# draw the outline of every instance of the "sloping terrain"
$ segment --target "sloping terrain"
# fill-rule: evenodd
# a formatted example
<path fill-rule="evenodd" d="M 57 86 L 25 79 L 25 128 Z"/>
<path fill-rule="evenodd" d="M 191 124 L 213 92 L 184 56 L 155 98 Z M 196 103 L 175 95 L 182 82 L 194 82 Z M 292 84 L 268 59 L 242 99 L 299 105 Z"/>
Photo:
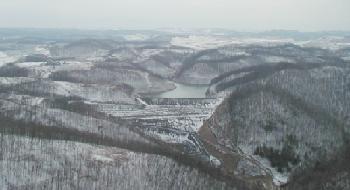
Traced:
<path fill-rule="evenodd" d="M 73 31 L 49 32 L 31 31 L 22 37 L 18 31 L 0 33 L 4 35 L 0 43 L 0 189 L 214 189 L 264 190 L 285 189 L 349 189 L 349 172 L 350 94 L 350 69 L 345 38 L 302 41 L 276 38 L 265 39 L 263 34 L 248 34 L 241 38 L 230 32 L 224 35 L 199 34 L 195 35 L 150 31 L 123 31 L 85 32 Z M 157 93 L 169 92 L 177 87 L 176 83 L 209 85 L 205 98 L 158 98 Z"/>
<path fill-rule="evenodd" d="M 329 62 L 322 64 L 303 63 L 303 66 L 281 63 L 275 66 L 258 67 L 234 71 L 213 80 L 211 92 L 219 93 L 224 91 L 230 95 L 218 108 L 207 124 L 217 140 L 219 145 L 227 147 L 253 157 L 271 169 L 279 183 L 289 183 L 288 177 L 302 175 L 306 171 L 312 170 L 320 164 L 327 163 L 348 151 L 349 147 L 349 105 L 350 96 L 349 87 L 350 81 L 349 66 L 340 62 L 336 64 Z"/>

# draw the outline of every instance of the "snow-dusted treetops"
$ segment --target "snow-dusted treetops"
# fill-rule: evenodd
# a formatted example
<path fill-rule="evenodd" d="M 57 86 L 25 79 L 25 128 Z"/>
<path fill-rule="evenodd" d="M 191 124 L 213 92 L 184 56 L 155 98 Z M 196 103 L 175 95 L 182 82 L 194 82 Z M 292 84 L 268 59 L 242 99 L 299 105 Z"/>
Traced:
<path fill-rule="evenodd" d="M 115 189 L 119 190 L 138 189 L 189 189 L 208 189 L 269 190 L 280 189 L 345 190 L 350 189 L 350 84 L 350 34 L 344 32 L 312 33 L 287 32 L 241 33 L 225 30 L 173 32 L 165 31 L 92 31 L 62 30 L 0 29 L 0 189 Z M 188 96 L 189 92 L 167 97 L 164 92 L 170 93 L 180 85 L 186 85 L 186 90 L 205 86 L 206 92 L 199 96 L 200 91 L 193 90 L 194 96 Z"/>

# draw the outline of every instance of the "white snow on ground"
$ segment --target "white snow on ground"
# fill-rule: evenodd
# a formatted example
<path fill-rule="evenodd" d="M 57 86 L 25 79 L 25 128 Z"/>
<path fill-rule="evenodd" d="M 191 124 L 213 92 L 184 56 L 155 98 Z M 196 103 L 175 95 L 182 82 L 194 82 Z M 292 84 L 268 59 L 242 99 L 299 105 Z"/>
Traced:
<path fill-rule="evenodd" d="M 101 189 L 111 190 L 114 189 L 122 190 L 137 189 L 198 189 L 225 189 L 225 183 L 213 181 L 211 176 L 202 173 L 196 169 L 191 169 L 186 166 L 166 157 L 153 154 L 138 153 L 123 149 L 112 147 L 99 146 L 95 145 L 76 142 L 30 138 L 4 134 L 2 136 L 2 144 L 0 164 L 0 190 L 15 189 L 82 189 L 86 190 Z M 181 174 L 180 176 L 174 176 L 174 172 Z M 169 179 L 177 184 L 168 183 Z M 75 185 L 79 183 L 79 188 Z"/>
<path fill-rule="evenodd" d="M 132 107 L 127 108 L 125 107 L 119 107 L 116 105 L 107 105 L 100 104 L 99 111 L 118 117 L 128 118 L 133 119 L 152 119 L 167 120 L 169 123 L 169 127 L 180 129 L 186 131 L 192 131 L 190 132 L 198 131 L 203 124 L 204 120 L 208 119 L 213 113 L 218 105 L 222 102 L 224 98 L 220 98 L 213 100 L 210 104 L 198 105 L 146 105 L 144 108 L 140 109 Z"/>
<path fill-rule="evenodd" d="M 32 172 L 33 167 L 36 165 L 35 161 L 31 161 L 25 160 L 21 161 L 3 160 L 0 163 L 0 168 L 3 168 L 0 172 L 0 185 L 2 190 L 8 189 L 12 189 L 6 185 L 11 184 L 16 184 L 17 186 L 21 186 L 33 184 L 38 184 L 47 180 L 49 180 L 49 174 L 45 172 Z M 11 168 L 6 167 L 10 165 L 17 165 L 18 168 L 21 168 L 21 172 L 16 173 L 8 171 L 8 169 L 11 170 Z"/>
<path fill-rule="evenodd" d="M 55 141 L 39 140 L 25 137 L 21 137 L 9 135 L 4 135 L 3 137 L 5 150 L 3 150 L 2 158 L 0 161 L 0 190 L 11 189 L 8 185 L 27 186 L 38 184 L 52 180 L 53 174 L 52 172 L 62 169 L 62 160 L 69 161 L 74 161 L 78 160 L 83 161 L 87 158 L 82 156 L 91 153 L 92 154 L 91 159 L 94 161 L 101 161 L 106 162 L 114 161 L 114 153 L 125 152 L 125 150 L 114 148 L 108 148 L 102 149 L 96 146 L 80 143 L 61 141 Z M 107 156 L 99 154 L 103 150 Z M 108 157 L 108 153 L 110 154 L 112 158 Z M 97 152 L 97 154 L 93 154 L 92 152 Z"/>
<path fill-rule="evenodd" d="M 99 148 L 91 152 L 90 156 L 92 160 L 97 161 L 109 163 L 117 161 L 126 160 L 127 160 L 127 157 L 132 153 L 130 152 L 126 152 L 125 150 L 116 148 L 112 147 L 114 148 Z"/>
<path fill-rule="evenodd" d="M 92 157 L 93 160 L 105 162 L 112 162 L 115 160 L 113 159 L 103 155 L 93 154 Z"/>
<path fill-rule="evenodd" d="M 137 63 L 143 64 L 143 62 L 148 61 L 150 61 L 152 56 L 157 55 L 163 52 L 165 50 L 161 49 L 143 49 L 143 50 L 138 52 L 134 52 L 134 54 L 137 54 L 136 58 L 134 62 Z"/>
<path fill-rule="evenodd" d="M 300 45 L 304 47 L 315 47 L 320 48 L 333 50 L 337 50 L 342 48 L 346 48 L 350 47 L 350 42 L 345 41 L 344 38 L 345 37 L 333 36 L 326 36 L 328 37 L 324 37 L 314 40 L 304 41 L 299 43 L 298 45 Z"/>
<path fill-rule="evenodd" d="M 293 39 L 289 38 L 241 38 L 236 40 L 239 41 L 239 44 L 251 45 L 254 44 L 263 46 L 267 47 L 269 46 L 280 45 L 290 43 L 295 43 L 297 42 Z"/>
<path fill-rule="evenodd" d="M 207 115 L 203 115 L 197 114 L 199 115 L 194 114 L 192 115 L 187 116 L 189 117 L 169 117 L 167 118 L 169 123 L 171 127 L 183 129 L 185 129 L 189 131 L 198 131 L 201 126 L 203 125 L 203 121 L 209 118 L 205 116 Z"/>
<path fill-rule="evenodd" d="M 51 73 L 58 71 L 63 71 L 82 70 L 90 70 L 94 63 L 90 62 L 68 61 L 64 61 L 59 63 L 59 65 L 49 65 L 48 66 L 46 62 L 28 62 L 16 63 L 16 66 L 29 69 L 34 71 L 34 75 L 36 75 L 32 77 L 48 78 L 49 77 Z"/>
<path fill-rule="evenodd" d="M 185 141 L 189 141 L 188 138 L 188 134 L 184 135 L 176 135 L 168 133 L 167 134 L 159 133 L 154 133 L 154 135 L 155 135 L 161 140 L 168 143 L 181 144 L 185 142 Z"/>
<path fill-rule="evenodd" d="M 254 150 L 248 145 L 245 146 L 241 145 L 239 147 L 241 151 L 244 155 L 248 155 L 258 162 L 262 167 L 267 169 L 271 172 L 273 179 L 273 183 L 276 185 L 282 185 L 288 182 L 288 178 L 290 173 L 281 173 L 276 170 L 278 169 L 273 168 L 271 165 L 270 161 L 265 158 L 259 157 L 261 156 L 255 155 L 253 154 Z"/>
<path fill-rule="evenodd" d="M 15 65 L 22 68 L 27 68 L 38 67 L 43 65 L 47 62 L 23 62 L 19 63 L 16 63 Z"/>
<path fill-rule="evenodd" d="M 78 90 L 79 92 L 80 85 L 75 83 L 73 83 L 62 81 L 54 81 L 54 84 L 57 85 L 55 92 L 55 93 L 60 95 L 69 96 L 73 90 Z"/>
<path fill-rule="evenodd" d="M 215 167 L 219 167 L 221 164 L 220 160 L 215 157 L 211 155 L 209 157 L 210 161 Z"/>
<path fill-rule="evenodd" d="M 320 68 L 310 70 L 310 75 L 312 78 L 319 79 L 326 79 L 330 78 L 330 72 L 333 71 L 340 72 L 344 72 L 341 68 L 333 66 L 326 66 L 319 69 Z"/>
<path fill-rule="evenodd" d="M 110 131 L 110 132 L 104 134 L 104 136 L 118 140 L 125 141 L 130 141 L 144 143 L 151 143 L 144 138 L 141 138 L 140 135 L 129 130 L 128 128 L 121 125 L 104 120 L 97 119 L 93 117 L 80 115 L 80 114 L 59 109 L 54 109 L 48 108 L 44 105 L 34 107 L 30 105 L 18 104 L 16 102 L 0 99 L 0 110 L 1 114 L 8 112 L 14 120 L 21 120 L 32 121 L 40 125 L 51 126 L 55 127 L 59 126 L 63 126 L 70 129 L 77 130 L 83 133 L 87 132 L 88 133 L 101 134 L 98 126 L 103 126 L 103 130 Z M 15 110 L 19 111 L 15 113 L 12 112 Z"/>
<path fill-rule="evenodd" d="M 93 64 L 92 62 L 88 62 L 72 61 L 67 61 L 63 62 L 59 65 L 54 67 L 58 70 L 87 70 L 92 69 L 90 68 L 94 65 Z"/>
<path fill-rule="evenodd" d="M 135 102 L 134 98 L 127 93 L 122 90 L 115 90 L 114 86 L 104 85 L 86 85 L 79 83 L 73 83 L 62 81 L 44 81 L 40 83 L 43 85 L 43 88 L 37 89 L 36 92 L 50 94 L 52 93 L 58 95 L 65 96 L 69 96 L 80 97 L 84 99 L 89 100 L 93 102 L 105 102 L 126 103 L 131 104 Z M 28 82 L 32 82 L 35 80 L 32 78 L 28 78 L 24 77 L 20 78 L 14 78 L 0 77 L 0 85 L 6 86 L 7 85 L 13 85 Z M 30 87 L 23 87 L 30 91 L 34 90 Z"/>
<path fill-rule="evenodd" d="M 192 48 L 197 50 L 201 50 L 215 48 L 222 46 L 234 44 L 241 45 L 250 45 L 254 44 L 264 46 L 271 46 L 289 43 L 296 43 L 296 41 L 292 39 L 286 38 L 288 39 L 278 38 L 235 38 L 219 36 L 212 36 L 196 35 L 192 35 L 188 37 L 174 37 L 171 42 L 172 46 L 173 45 L 185 47 Z"/>
<path fill-rule="evenodd" d="M 288 178 L 290 173 L 282 173 L 278 172 L 275 168 L 273 168 L 268 160 L 259 156 L 254 155 L 253 158 L 260 163 L 263 167 L 267 168 L 271 171 L 273 179 L 273 182 L 274 184 L 279 186 L 284 184 L 288 182 Z"/>
<path fill-rule="evenodd" d="M 128 41 L 144 41 L 150 38 L 150 37 L 149 35 L 141 34 L 135 34 L 133 35 L 124 35 L 123 38 Z"/>
<path fill-rule="evenodd" d="M 137 101 L 143 105 L 146 105 L 144 106 L 149 105 L 147 103 L 140 98 L 136 98 Z"/>
<path fill-rule="evenodd" d="M 131 48 L 129 49 L 123 49 L 113 53 L 111 56 L 111 57 L 116 58 L 120 61 L 124 61 L 128 60 L 133 59 L 137 56 L 139 52 L 136 50 Z"/>
<path fill-rule="evenodd" d="M 63 81 L 55 81 L 53 82 L 54 88 L 54 93 L 59 95 L 68 96 L 77 96 L 92 101 L 102 102 L 106 101 L 121 102 L 133 103 L 133 99 L 129 95 L 122 91 L 117 91 L 113 90 L 113 86 L 103 85 L 91 85 L 87 86 L 83 84 L 72 83 Z"/>
<path fill-rule="evenodd" d="M 346 61 L 350 61 L 350 56 L 346 57 L 344 57 L 342 58 Z"/>
<path fill-rule="evenodd" d="M 38 46 L 36 47 L 35 48 L 35 52 L 39 54 L 42 54 L 47 56 L 51 54 L 50 53 L 49 49 L 48 49 L 43 46 Z"/>
<path fill-rule="evenodd" d="M 26 105 L 34 106 L 39 105 L 44 101 L 44 98 L 39 97 L 35 97 L 27 95 L 23 95 L 9 94 L 0 93 L 0 99 L 5 99 L 12 102 L 19 104 Z"/>
<path fill-rule="evenodd" d="M 213 48 L 226 45 L 233 43 L 233 41 L 226 38 L 221 38 L 210 36 L 198 36 L 192 35 L 188 37 L 174 37 L 171 42 L 172 45 L 186 47 L 195 49 L 200 50 L 204 49 Z"/>
<path fill-rule="evenodd" d="M 264 62 L 273 63 L 278 63 L 282 62 L 295 63 L 295 60 L 288 58 L 280 56 L 263 56 L 262 58 L 266 61 Z"/>
<path fill-rule="evenodd" d="M 27 82 L 31 82 L 35 80 L 34 78 L 22 77 L 0 77 L 0 85 L 11 85 L 23 83 Z"/>
<path fill-rule="evenodd" d="M 257 176 L 263 176 L 267 175 L 268 171 L 258 163 L 255 162 L 255 160 L 249 158 L 245 158 L 239 160 L 236 167 L 234 171 L 234 174 L 240 176 L 252 177 Z"/>
<path fill-rule="evenodd" d="M 1 51 L 0 52 L 0 67 L 8 63 L 16 61 L 16 58 L 8 55 L 5 53 Z"/>

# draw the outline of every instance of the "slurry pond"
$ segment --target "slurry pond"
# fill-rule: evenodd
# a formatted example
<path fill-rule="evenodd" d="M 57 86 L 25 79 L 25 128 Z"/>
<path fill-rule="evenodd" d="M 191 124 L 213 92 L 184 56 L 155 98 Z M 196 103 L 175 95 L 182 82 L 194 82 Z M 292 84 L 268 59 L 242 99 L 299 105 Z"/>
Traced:
<path fill-rule="evenodd" d="M 175 83 L 176 87 L 175 89 L 170 91 L 158 94 L 154 94 L 153 97 L 164 98 L 206 98 L 205 94 L 209 86 L 207 85 L 187 85 L 183 84 Z"/>

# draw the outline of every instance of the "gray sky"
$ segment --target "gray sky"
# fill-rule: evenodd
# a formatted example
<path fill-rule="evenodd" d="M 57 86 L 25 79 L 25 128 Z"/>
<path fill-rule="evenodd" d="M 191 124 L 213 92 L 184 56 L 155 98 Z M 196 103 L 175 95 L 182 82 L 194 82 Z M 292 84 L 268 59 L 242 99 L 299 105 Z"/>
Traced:
<path fill-rule="evenodd" d="M 228 28 L 238 30 L 259 30 L 282 29 L 293 29 L 305 31 L 328 30 L 350 30 L 350 0 L 0 0 L 0 27 L 30 27 L 53 28 L 77 28 L 100 29 L 116 29 L 121 28 L 128 29 L 145 29 L 169 27 L 184 28 Z"/>

